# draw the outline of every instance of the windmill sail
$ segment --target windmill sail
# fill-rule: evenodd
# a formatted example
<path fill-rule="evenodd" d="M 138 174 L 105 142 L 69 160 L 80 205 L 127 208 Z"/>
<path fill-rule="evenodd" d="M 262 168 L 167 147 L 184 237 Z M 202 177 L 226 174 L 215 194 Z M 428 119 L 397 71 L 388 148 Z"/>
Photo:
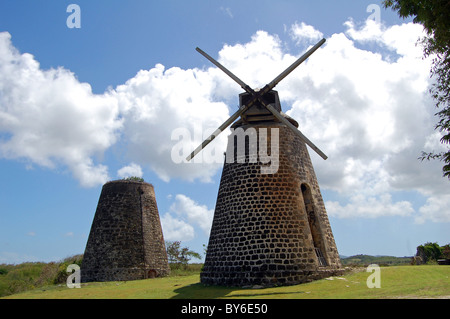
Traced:
<path fill-rule="evenodd" d="M 320 46 L 324 44 L 326 40 L 324 38 L 315 45 L 273 80 L 262 89 L 257 92 L 221 64 L 199 48 L 195 49 L 220 69 L 243 88 L 252 97 L 246 104 L 241 106 L 237 112 L 236 112 L 215 131 L 198 146 L 185 160 L 189 161 L 195 156 L 240 116 L 246 112 L 250 107 L 258 101 L 280 121 L 286 125 L 292 130 L 308 145 L 326 161 L 327 156 L 303 134 L 287 120 L 264 99 L 264 95 L 270 91 L 282 80 L 317 50 Z"/>

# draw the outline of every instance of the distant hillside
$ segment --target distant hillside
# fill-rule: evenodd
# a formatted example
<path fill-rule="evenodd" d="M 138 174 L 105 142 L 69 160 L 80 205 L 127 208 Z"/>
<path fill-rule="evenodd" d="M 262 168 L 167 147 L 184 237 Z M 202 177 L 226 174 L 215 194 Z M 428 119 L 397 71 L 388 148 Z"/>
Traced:
<path fill-rule="evenodd" d="M 384 256 L 374 256 L 359 254 L 361 255 L 357 255 L 348 257 L 341 256 L 341 261 L 344 266 L 356 265 L 357 266 L 366 266 L 370 264 L 377 264 L 381 266 L 393 265 L 410 264 L 411 262 L 411 257 L 406 257 Z"/>

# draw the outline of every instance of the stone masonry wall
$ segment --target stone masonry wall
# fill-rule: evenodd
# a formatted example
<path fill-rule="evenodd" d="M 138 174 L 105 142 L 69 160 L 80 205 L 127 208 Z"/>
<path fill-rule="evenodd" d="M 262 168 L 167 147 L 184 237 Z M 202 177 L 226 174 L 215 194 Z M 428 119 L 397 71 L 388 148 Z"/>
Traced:
<path fill-rule="evenodd" d="M 241 127 L 245 129 L 252 127 L 259 133 L 259 128 L 267 128 L 268 136 L 267 145 L 271 144 L 271 128 L 279 128 L 279 170 L 273 174 L 261 174 L 261 162 L 249 163 L 247 154 L 245 163 L 225 163 L 223 169 L 205 263 L 201 276 L 201 282 L 205 284 L 233 286 L 263 285 L 263 286 L 296 284 L 340 273 L 342 268 L 328 218 L 315 174 L 305 143 L 283 124 L 271 122 L 271 124 L 247 125 Z M 315 247 L 320 248 L 326 262 L 325 266 L 320 264 Z M 304 190 L 308 190 L 310 198 L 305 200 L 302 185 Z M 234 153 L 238 153 L 234 144 Z"/>
<path fill-rule="evenodd" d="M 81 278 L 82 282 L 97 281 L 108 281 L 135 280 L 168 275 L 170 271 L 153 186 L 147 183 L 130 181 L 115 181 L 104 184 L 102 190 L 86 247 L 81 268 Z"/>

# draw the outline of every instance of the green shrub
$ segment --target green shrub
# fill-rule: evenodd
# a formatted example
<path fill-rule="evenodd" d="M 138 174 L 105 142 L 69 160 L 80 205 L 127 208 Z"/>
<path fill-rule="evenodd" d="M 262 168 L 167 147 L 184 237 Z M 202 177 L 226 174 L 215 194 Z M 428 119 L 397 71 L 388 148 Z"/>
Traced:
<path fill-rule="evenodd" d="M 421 256 L 426 260 L 423 260 L 427 263 L 431 263 L 435 262 L 439 259 L 441 258 L 443 250 L 437 243 L 428 242 L 423 245 L 418 246 L 417 249 L 417 256 Z"/>
<path fill-rule="evenodd" d="M 122 180 L 131 181 L 144 182 L 144 179 L 140 177 L 132 176 L 130 177 L 125 178 Z"/>
<path fill-rule="evenodd" d="M 36 280 L 40 275 L 42 271 L 46 264 L 44 263 L 31 263 L 29 262 L 16 265 L 10 269 L 6 275 L 2 276 L 2 291 L 0 291 L 0 295 L 5 295 L 12 294 L 35 288 L 36 286 Z"/>
<path fill-rule="evenodd" d="M 83 255 L 73 255 L 75 256 L 68 257 L 65 259 L 60 263 L 59 262 L 58 268 L 56 274 L 53 279 L 53 283 L 56 284 L 65 284 L 69 275 L 71 274 L 67 272 L 67 270 L 68 266 L 72 264 L 76 264 L 81 267 L 81 266 Z"/>
<path fill-rule="evenodd" d="M 1 272 L 0 281 L 0 297 L 9 295 L 40 287 L 56 284 L 65 284 L 69 275 L 67 272 L 67 267 L 71 264 L 76 264 L 81 265 L 83 255 L 76 255 L 74 256 L 68 257 L 59 262 L 41 263 L 31 263 L 29 262 L 16 265 L 2 265 L 0 268 Z"/>

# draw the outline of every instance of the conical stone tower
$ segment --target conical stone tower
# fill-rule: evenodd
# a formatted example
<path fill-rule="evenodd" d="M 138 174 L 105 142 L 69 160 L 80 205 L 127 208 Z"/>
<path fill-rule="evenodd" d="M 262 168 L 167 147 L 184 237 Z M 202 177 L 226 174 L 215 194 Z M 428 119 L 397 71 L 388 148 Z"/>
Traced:
<path fill-rule="evenodd" d="M 276 121 L 244 124 L 241 120 L 232 126 L 234 132 L 229 138 L 226 160 L 223 169 L 205 263 L 201 276 L 201 282 L 205 284 L 233 286 L 261 285 L 266 286 L 296 284 L 342 273 L 342 267 L 315 173 L 305 143 L 290 129 L 283 124 Z M 236 131 L 247 136 L 245 144 L 245 161 L 239 157 L 239 146 L 241 142 Z M 266 160 L 260 151 L 266 147 L 272 162 Z M 258 144 L 258 158 L 255 162 L 255 151 L 252 155 L 252 146 Z M 298 127 L 297 123 L 292 119 L 288 118 L 291 123 Z M 228 157 L 231 150 L 233 158 Z"/>
<path fill-rule="evenodd" d="M 281 112 L 281 107 L 278 94 L 273 88 L 327 41 L 322 39 L 275 78 L 262 88 L 255 90 L 198 47 L 197 51 L 219 68 L 246 91 L 239 95 L 240 105 L 238 110 L 192 152 L 186 159 L 191 160 L 219 134 L 232 124 L 233 133 L 229 138 L 205 263 L 201 275 L 201 282 L 205 284 L 232 286 L 242 286 L 261 285 L 266 286 L 295 284 L 342 273 L 342 267 L 317 180 L 306 145 L 310 146 L 323 160 L 328 157 L 298 129 L 298 123 Z"/>
<path fill-rule="evenodd" d="M 103 186 L 95 215 L 86 247 L 81 268 L 81 278 L 82 282 L 101 281 L 123 281 L 143 279 L 168 275 L 170 271 L 165 246 L 153 185 L 147 183 L 122 180 L 107 183 Z"/>

